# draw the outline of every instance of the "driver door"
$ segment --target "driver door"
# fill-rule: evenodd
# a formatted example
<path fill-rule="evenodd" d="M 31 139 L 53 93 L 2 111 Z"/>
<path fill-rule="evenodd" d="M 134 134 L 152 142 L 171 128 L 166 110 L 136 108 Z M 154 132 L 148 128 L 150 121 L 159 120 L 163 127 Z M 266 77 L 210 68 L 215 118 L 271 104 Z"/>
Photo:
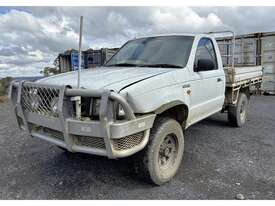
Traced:
<path fill-rule="evenodd" d="M 223 67 L 219 68 L 215 48 L 213 43 L 210 38 L 201 38 L 198 44 L 194 62 L 193 74 L 192 75 L 195 80 L 194 85 L 191 84 L 192 91 L 192 85 L 197 94 L 193 94 L 198 101 L 196 105 L 192 109 L 193 115 L 192 122 L 196 122 L 208 116 L 221 110 L 224 100 L 224 74 Z"/>

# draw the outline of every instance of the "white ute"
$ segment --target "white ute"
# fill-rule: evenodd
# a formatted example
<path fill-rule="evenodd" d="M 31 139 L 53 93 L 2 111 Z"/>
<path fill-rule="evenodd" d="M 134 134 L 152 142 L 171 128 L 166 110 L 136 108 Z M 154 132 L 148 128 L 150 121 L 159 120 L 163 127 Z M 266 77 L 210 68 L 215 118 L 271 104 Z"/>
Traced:
<path fill-rule="evenodd" d="M 104 156 L 115 159 L 133 155 L 133 160 L 136 165 L 138 173 L 154 184 L 160 185 L 170 180 L 176 173 L 180 165 L 184 152 L 184 135 L 187 128 L 197 122 L 217 112 L 227 112 L 229 122 L 234 126 L 240 127 L 244 125 L 247 115 L 247 108 L 252 86 L 258 88 L 262 85 L 262 66 L 254 66 L 234 67 L 234 33 L 232 33 L 232 65 L 224 68 L 218 45 L 214 37 L 214 33 L 208 34 L 167 35 L 139 38 L 128 41 L 103 67 L 82 71 L 80 78 L 80 89 L 77 85 L 78 72 L 70 72 L 42 79 L 35 82 L 12 82 L 10 95 L 14 108 L 19 127 L 27 131 L 32 137 L 42 139 L 70 152 L 79 152 Z"/>

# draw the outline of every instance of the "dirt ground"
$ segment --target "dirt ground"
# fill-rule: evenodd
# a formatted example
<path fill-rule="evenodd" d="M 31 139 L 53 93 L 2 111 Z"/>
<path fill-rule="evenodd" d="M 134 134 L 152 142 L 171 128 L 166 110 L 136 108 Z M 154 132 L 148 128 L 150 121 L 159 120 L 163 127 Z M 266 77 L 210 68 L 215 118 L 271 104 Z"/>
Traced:
<path fill-rule="evenodd" d="M 41 140 L 31 138 L 17 128 L 16 122 L 10 104 L 6 103 L 0 103 L 0 199 L 235 199 L 236 195 L 240 193 L 247 199 L 275 199 L 275 96 L 258 96 L 251 99 L 247 124 L 242 128 L 233 128 L 228 125 L 226 114 L 217 114 L 190 127 L 187 131 L 185 141 L 185 151 L 184 158 L 178 173 L 172 181 L 160 187 L 152 186 L 135 177 L 130 158 L 118 160 L 110 160 L 106 158 L 82 154 L 68 154 L 56 147 Z"/>

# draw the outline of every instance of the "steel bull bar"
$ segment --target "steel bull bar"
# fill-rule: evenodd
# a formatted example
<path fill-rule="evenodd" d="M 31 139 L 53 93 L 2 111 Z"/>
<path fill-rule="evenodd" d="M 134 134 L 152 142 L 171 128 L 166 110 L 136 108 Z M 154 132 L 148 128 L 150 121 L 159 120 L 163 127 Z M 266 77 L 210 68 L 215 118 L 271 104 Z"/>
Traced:
<path fill-rule="evenodd" d="M 64 86 L 58 86 L 48 85 L 32 82 L 21 81 L 21 82 L 12 82 L 10 92 L 10 98 L 14 106 L 14 110 L 20 128 L 26 130 L 30 136 L 42 139 L 66 149 L 72 152 L 78 152 L 106 156 L 109 158 L 119 158 L 129 156 L 143 149 L 146 145 L 149 139 L 150 128 L 152 128 L 156 114 L 151 114 L 143 115 L 137 117 L 134 113 L 132 108 L 126 100 L 124 96 L 114 91 L 107 90 L 75 89 Z M 58 91 L 57 116 L 47 116 L 40 112 L 33 112 L 32 108 L 26 109 L 25 95 L 23 89 L 27 87 L 31 88 L 30 92 L 36 91 L 32 89 L 46 89 Z M 68 108 L 68 102 L 75 97 L 83 97 L 100 98 L 99 120 L 78 120 L 73 117 Z M 111 101 L 116 102 L 121 105 L 125 113 L 125 120 L 115 121 L 110 113 Z M 51 129 L 49 133 L 42 132 L 36 128 Z M 76 138 L 81 138 L 86 144 L 80 144 Z M 31 95 L 39 95 L 34 93 Z M 41 103 L 45 103 L 44 99 Z"/>

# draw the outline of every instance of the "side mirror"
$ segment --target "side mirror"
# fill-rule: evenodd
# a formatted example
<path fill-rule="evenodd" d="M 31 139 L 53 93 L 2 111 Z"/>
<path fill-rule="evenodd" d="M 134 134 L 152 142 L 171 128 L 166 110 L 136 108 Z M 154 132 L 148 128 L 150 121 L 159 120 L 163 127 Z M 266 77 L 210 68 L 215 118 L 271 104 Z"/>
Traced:
<path fill-rule="evenodd" d="M 194 71 L 198 72 L 201 71 L 213 70 L 215 67 L 215 65 L 213 61 L 208 59 L 200 59 L 197 61 L 197 65 L 194 66 Z"/>

